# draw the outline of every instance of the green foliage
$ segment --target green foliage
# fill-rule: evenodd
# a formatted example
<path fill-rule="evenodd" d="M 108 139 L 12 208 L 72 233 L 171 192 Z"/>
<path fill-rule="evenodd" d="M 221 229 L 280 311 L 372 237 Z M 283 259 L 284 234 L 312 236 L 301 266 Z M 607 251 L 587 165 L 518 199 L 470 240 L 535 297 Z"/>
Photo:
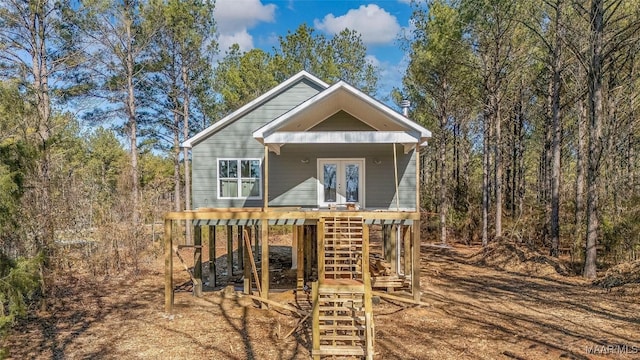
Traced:
<path fill-rule="evenodd" d="M 37 257 L 30 259 L 20 258 L 14 261 L 9 258 L 0 251 L 0 334 L 15 322 L 16 317 L 25 316 L 29 302 L 37 291 L 40 285 L 39 268 L 42 261 L 42 257 Z"/>
<path fill-rule="evenodd" d="M 219 107 L 220 116 L 223 116 L 237 109 L 246 103 L 277 85 L 275 74 L 275 66 L 270 55 L 262 50 L 258 49 L 253 49 L 245 53 L 241 53 L 238 45 L 234 44 L 227 53 L 225 57 L 219 62 L 215 72 L 215 86 L 216 92 L 220 94 L 222 101 Z"/>

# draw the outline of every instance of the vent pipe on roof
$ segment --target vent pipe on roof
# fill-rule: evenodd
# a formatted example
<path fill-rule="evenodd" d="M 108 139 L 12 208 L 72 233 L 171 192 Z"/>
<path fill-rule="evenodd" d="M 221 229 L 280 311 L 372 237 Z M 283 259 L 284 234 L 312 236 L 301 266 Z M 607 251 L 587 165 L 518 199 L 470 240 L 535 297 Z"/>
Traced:
<path fill-rule="evenodd" d="M 408 114 L 409 108 L 411 104 L 409 100 L 405 99 L 403 99 L 400 104 L 400 105 L 402 109 L 402 114 L 406 117 L 408 117 Z"/>

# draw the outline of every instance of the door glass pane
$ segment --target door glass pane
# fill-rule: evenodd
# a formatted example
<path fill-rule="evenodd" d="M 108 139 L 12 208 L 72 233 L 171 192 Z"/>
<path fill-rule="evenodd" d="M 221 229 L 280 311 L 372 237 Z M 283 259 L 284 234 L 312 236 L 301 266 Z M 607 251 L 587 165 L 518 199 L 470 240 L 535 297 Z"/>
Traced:
<path fill-rule="evenodd" d="M 359 164 L 347 164 L 345 168 L 345 183 L 346 185 L 345 192 L 346 202 L 359 202 Z"/>
<path fill-rule="evenodd" d="M 337 186 L 336 182 L 337 178 L 337 164 L 324 164 L 323 169 L 324 199 L 325 202 L 336 202 L 337 190 Z"/>

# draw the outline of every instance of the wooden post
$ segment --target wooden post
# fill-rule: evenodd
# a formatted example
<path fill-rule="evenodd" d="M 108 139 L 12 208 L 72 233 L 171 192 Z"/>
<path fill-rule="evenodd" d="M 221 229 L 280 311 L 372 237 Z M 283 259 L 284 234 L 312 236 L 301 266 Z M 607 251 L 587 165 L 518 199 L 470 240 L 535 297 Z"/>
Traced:
<path fill-rule="evenodd" d="M 318 280 L 312 283 L 312 321 L 312 354 L 314 360 L 320 360 L 320 355 L 317 355 L 317 353 L 320 349 L 320 340 L 319 317 L 320 312 L 319 309 L 319 297 Z"/>
<path fill-rule="evenodd" d="M 389 261 L 391 268 L 391 275 L 397 275 L 397 265 L 398 239 L 398 235 L 397 230 L 399 225 L 390 225 L 389 251 Z"/>
<path fill-rule="evenodd" d="M 318 280 L 320 284 L 324 282 L 325 276 L 325 265 L 324 232 L 324 227 L 325 221 L 323 218 L 318 221 L 317 240 L 317 249 L 318 273 Z"/>
<path fill-rule="evenodd" d="M 303 226 L 295 226 L 295 231 L 297 235 L 296 237 L 297 247 L 296 256 L 298 265 L 297 268 L 297 289 L 300 290 L 304 287 L 304 268 L 305 270 L 304 263 L 304 230 Z"/>
<path fill-rule="evenodd" d="M 390 263 L 391 261 L 391 250 L 392 246 L 391 237 L 391 225 L 382 225 L 383 237 L 382 235 L 383 245 L 383 256 L 386 261 Z"/>
<path fill-rule="evenodd" d="M 211 225 L 208 227 L 209 231 L 209 260 L 210 262 L 209 267 L 210 271 L 209 276 L 209 285 L 212 289 L 216 286 L 217 277 L 216 270 L 217 272 L 216 265 L 216 225 Z"/>
<path fill-rule="evenodd" d="M 396 207 L 397 207 L 396 211 L 400 211 L 399 193 L 398 176 L 398 171 L 397 152 L 396 145 L 394 142 L 393 146 L 393 150 L 394 170 L 394 183 L 395 187 L 396 203 Z"/>
<path fill-rule="evenodd" d="M 259 253 L 259 248 L 261 232 L 259 230 L 259 226 L 257 225 L 254 226 L 255 239 L 254 248 L 255 246 L 254 257 L 258 257 Z"/>
<path fill-rule="evenodd" d="M 369 246 L 370 240 L 370 230 L 369 225 L 363 223 L 363 247 L 362 262 L 362 266 L 363 280 L 365 275 L 365 274 L 369 274 L 369 256 L 370 250 Z"/>
<path fill-rule="evenodd" d="M 420 248 L 421 244 L 420 233 L 420 220 L 413 221 L 412 230 L 412 272 L 411 281 L 412 293 L 414 300 L 419 301 L 421 296 L 420 291 Z"/>
<path fill-rule="evenodd" d="M 421 210 L 420 203 L 420 185 L 421 187 L 420 180 L 421 178 L 420 173 L 421 169 L 420 168 L 420 145 L 419 141 L 416 145 L 415 151 L 414 153 L 416 157 L 416 204 L 415 206 L 416 212 L 420 213 L 420 208 Z"/>
<path fill-rule="evenodd" d="M 237 226 L 237 234 L 236 232 L 237 240 L 237 260 L 238 268 L 242 270 L 244 270 L 244 250 L 243 252 L 244 245 L 243 232 L 244 226 Z"/>
<path fill-rule="evenodd" d="M 194 226 L 194 231 L 193 235 L 194 239 L 194 271 L 193 269 L 194 277 L 194 295 L 199 297 L 202 296 L 202 234 L 200 225 Z"/>
<path fill-rule="evenodd" d="M 269 150 L 267 145 L 265 145 L 264 150 L 264 188 L 263 207 L 265 211 L 267 211 L 269 207 Z"/>
<path fill-rule="evenodd" d="M 297 230 L 299 226 L 297 225 L 293 225 L 291 235 L 292 233 L 291 242 L 291 254 L 292 262 L 291 269 L 294 270 L 298 268 L 298 259 L 297 255 L 298 243 L 298 232 Z"/>
<path fill-rule="evenodd" d="M 403 226 L 403 230 L 404 256 L 403 273 L 407 276 L 411 275 L 411 235 L 410 226 Z"/>
<path fill-rule="evenodd" d="M 228 224 L 226 228 L 227 232 L 227 279 L 228 283 L 233 275 L 233 226 L 229 225 Z"/>
<path fill-rule="evenodd" d="M 311 226 L 304 226 L 303 230 L 304 236 L 303 234 L 304 242 L 303 240 L 304 252 L 304 257 L 306 260 L 304 266 L 305 273 L 309 275 L 312 274 L 313 257 L 312 239 L 312 235 Z"/>
<path fill-rule="evenodd" d="M 251 269 L 249 257 L 251 251 L 250 240 L 250 236 L 249 232 L 245 229 L 244 231 L 239 232 L 239 244 L 243 243 L 247 246 L 243 246 L 243 254 L 244 262 L 243 273 L 244 280 L 243 281 L 244 288 L 243 290 L 245 294 L 252 294 L 251 287 Z"/>
<path fill-rule="evenodd" d="M 262 253 L 261 256 L 261 269 L 262 273 L 261 275 L 262 279 L 261 283 L 262 295 L 263 298 L 268 299 L 269 285 L 269 243 L 268 239 L 269 233 L 269 225 L 267 219 L 263 219 L 261 222 Z M 262 305 L 265 307 L 267 305 Z"/>
<path fill-rule="evenodd" d="M 164 221 L 164 245 L 165 267 L 165 313 L 172 313 L 173 309 L 173 280 L 172 276 L 173 272 L 173 261 L 172 238 L 172 220 L 166 219 Z"/>

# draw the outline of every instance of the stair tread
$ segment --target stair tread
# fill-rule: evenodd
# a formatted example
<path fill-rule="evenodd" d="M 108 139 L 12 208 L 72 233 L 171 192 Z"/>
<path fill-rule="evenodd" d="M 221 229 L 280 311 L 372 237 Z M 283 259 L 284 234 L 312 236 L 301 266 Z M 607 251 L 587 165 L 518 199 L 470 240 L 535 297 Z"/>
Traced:
<path fill-rule="evenodd" d="M 334 355 L 338 356 L 342 355 L 347 356 L 364 356 L 364 350 L 362 347 L 345 345 L 321 345 L 319 350 L 313 350 L 313 355 L 324 355 L 329 356 Z"/>

